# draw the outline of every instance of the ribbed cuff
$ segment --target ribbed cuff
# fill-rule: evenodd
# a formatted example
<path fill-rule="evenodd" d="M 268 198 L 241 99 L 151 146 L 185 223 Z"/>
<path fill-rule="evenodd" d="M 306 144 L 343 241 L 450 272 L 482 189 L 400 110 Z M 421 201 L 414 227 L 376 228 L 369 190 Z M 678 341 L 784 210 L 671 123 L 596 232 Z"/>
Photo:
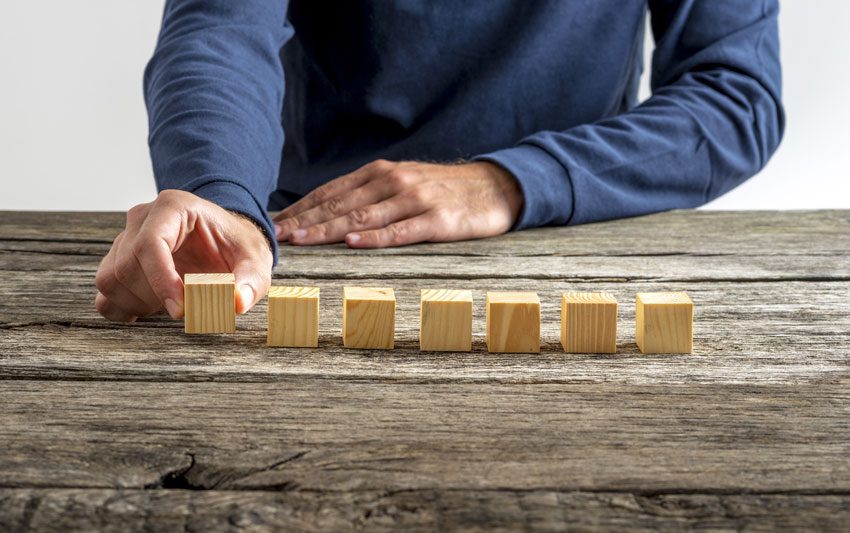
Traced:
<path fill-rule="evenodd" d="M 246 216 L 253 220 L 263 231 L 267 239 L 274 258 L 274 267 L 278 261 L 278 248 L 271 220 L 266 210 L 252 193 L 239 183 L 225 178 L 203 177 L 188 182 L 183 189 L 218 205 L 223 208 Z"/>
<path fill-rule="evenodd" d="M 568 223 L 573 213 L 573 190 L 568 171 L 560 162 L 544 150 L 532 144 L 521 143 L 513 147 L 473 157 L 472 161 L 487 161 L 500 165 L 512 174 L 518 181 L 524 197 L 523 208 L 512 229 L 517 230 L 548 225 L 564 225 Z"/>

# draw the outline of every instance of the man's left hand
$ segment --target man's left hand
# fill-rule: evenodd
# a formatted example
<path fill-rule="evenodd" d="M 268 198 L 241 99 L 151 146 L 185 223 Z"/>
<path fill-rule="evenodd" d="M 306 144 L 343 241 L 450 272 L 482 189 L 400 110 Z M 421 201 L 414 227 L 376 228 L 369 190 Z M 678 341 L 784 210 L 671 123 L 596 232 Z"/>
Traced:
<path fill-rule="evenodd" d="M 512 227 L 523 205 L 523 197 L 518 183 L 512 175 L 500 166 L 487 162 L 443 165 L 413 162 L 393 162 L 378 160 L 322 185 L 274 217 L 277 240 L 299 245 L 325 244 L 345 241 L 351 248 L 373 248 L 399 246 L 420 242 L 443 242 L 487 237 L 504 233 Z"/>

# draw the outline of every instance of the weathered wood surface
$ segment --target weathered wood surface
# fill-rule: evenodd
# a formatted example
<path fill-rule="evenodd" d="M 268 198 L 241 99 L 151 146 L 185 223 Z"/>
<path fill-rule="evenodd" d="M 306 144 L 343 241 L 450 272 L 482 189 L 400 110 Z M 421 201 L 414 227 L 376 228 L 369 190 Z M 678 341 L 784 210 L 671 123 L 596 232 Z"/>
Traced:
<path fill-rule="evenodd" d="M 313 491 L 447 489 L 666 492 L 850 493 L 850 378 L 789 388 L 775 385 L 696 385 L 686 387 L 582 384 L 390 383 L 292 378 L 270 383 L 191 383 L 4 380 L 0 385 L 4 405 L 0 427 L 0 487 L 125 488 L 157 487 L 177 472 L 186 486 L 204 489 L 301 489 Z"/>
<path fill-rule="evenodd" d="M 423 491 L 316 493 L 301 491 L 250 492 L 238 491 L 189 491 L 36 489 L 0 490 L 0 520 L 18 530 L 35 529 L 46 531 L 91 530 L 110 532 L 161 531 L 341 531 L 350 530 L 381 531 L 443 531 L 452 529 L 508 531 L 529 530 L 556 531 L 730 531 L 841 531 L 850 521 L 850 498 L 844 496 L 691 494 L 638 494 L 611 492 L 506 491 Z"/>
<path fill-rule="evenodd" d="M 371 531 L 444 531 L 448 529 L 515 531 L 519 530 L 574 531 L 605 530 L 629 532 L 666 530 L 735 531 L 841 531 L 850 520 L 850 499 L 845 496 L 675 494 L 648 495 L 610 492 L 504 491 L 432 491 L 317 493 L 298 492 L 184 491 L 47 490 L 29 489 L 25 490 L 0 490 L 0 520 L 22 529 L 66 532 L 70 529 L 94 529 L 100 531 L 233 531 L 256 530 L 339 531 L 353 529 Z"/>
<path fill-rule="evenodd" d="M 687 384 L 692 383 L 753 383 L 824 380 L 847 370 L 847 348 L 850 344 L 850 282 L 677 283 L 697 301 L 694 355 L 686 357 L 642 355 L 634 344 L 634 293 L 640 290 L 663 290 L 672 286 L 661 283 L 566 283 L 519 278 L 514 280 L 480 280 L 480 286 L 467 280 L 365 280 L 369 285 L 385 284 L 397 288 L 396 351 L 361 351 L 344 350 L 340 338 L 342 281 L 321 281 L 320 350 L 266 348 L 266 301 L 262 301 L 252 312 L 239 318 L 237 335 L 188 337 L 182 334 L 182 324 L 162 317 L 149 318 L 132 325 L 111 324 L 99 317 L 93 307 L 92 276 L 78 273 L 54 273 L 50 277 L 20 272 L 15 280 L 0 276 L 0 296 L 7 312 L 0 321 L 0 371 L 7 376 L 37 379 L 126 379 L 168 381 L 222 380 L 267 381 L 290 375 L 342 378 L 420 381 L 494 380 L 509 382 L 606 382 Z M 621 303 L 617 355 L 571 355 L 563 354 L 559 343 L 559 297 L 562 290 L 590 290 L 600 286 L 612 291 Z M 506 287 L 538 291 L 541 297 L 543 354 L 488 354 L 484 345 L 484 287 Z M 456 286 L 474 289 L 473 353 L 424 353 L 418 351 L 418 288 Z M 316 280 L 296 279 L 295 284 L 309 284 Z"/>
<path fill-rule="evenodd" d="M 121 214 L 0 212 L 0 529 L 305 529 L 577 529 L 844 530 L 850 516 L 850 211 L 741 213 L 678 212 L 583 227 L 535 230 L 488 240 L 365 252 L 339 247 L 285 248 L 275 283 L 320 286 L 322 291 L 320 339 L 317 351 L 265 347 L 266 302 L 238 320 L 238 333 L 230 337 L 182 335 L 182 324 L 157 316 L 132 325 L 112 325 L 96 315 L 93 306 L 95 268 L 124 220 Z M 634 292 L 685 289 L 697 303 L 693 356 L 642 356 L 634 344 Z M 610 291 L 621 301 L 617 355 L 566 355 L 558 342 L 561 291 Z M 541 295 L 543 352 L 539 354 L 487 354 L 483 345 L 484 291 L 496 289 L 535 290 Z M 396 349 L 389 352 L 344 350 L 340 339 L 342 286 L 355 284 L 395 287 L 398 300 Z M 419 288 L 472 288 L 475 301 L 472 353 L 419 353 L 417 340 Z"/>
<path fill-rule="evenodd" d="M 571 256 L 580 255 L 670 255 L 674 254 L 719 255 L 766 254 L 801 255 L 846 254 L 850 247 L 850 211 L 836 210 L 815 211 L 770 211 L 748 212 L 675 211 L 644 217 L 559 229 L 547 228 L 526 231 L 475 242 L 446 243 L 371 251 L 369 255 L 497 255 L 520 256 L 557 255 Z M 45 244 L 68 243 L 81 245 L 80 249 L 99 254 L 104 244 L 108 244 L 123 227 L 126 216 L 122 213 L 67 212 L 63 213 L 27 212 L 0 212 L 0 249 L 8 245 L 5 241 L 39 241 Z M 362 255 L 362 251 L 353 251 L 342 246 L 290 248 L 292 254 L 317 255 Z"/>

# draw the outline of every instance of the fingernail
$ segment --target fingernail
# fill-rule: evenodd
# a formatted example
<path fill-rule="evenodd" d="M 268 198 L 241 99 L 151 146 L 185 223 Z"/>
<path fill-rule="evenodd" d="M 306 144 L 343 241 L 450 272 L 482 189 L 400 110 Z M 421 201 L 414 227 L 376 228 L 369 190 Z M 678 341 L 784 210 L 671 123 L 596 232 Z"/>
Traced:
<path fill-rule="evenodd" d="M 179 304 L 175 301 L 171 299 L 165 299 L 165 307 L 169 315 L 174 319 L 179 318 L 180 314 L 180 308 Z"/>
<path fill-rule="evenodd" d="M 276 239 L 280 239 L 282 232 L 282 226 L 278 224 L 274 224 L 274 228 L 275 236 Z"/>
<path fill-rule="evenodd" d="M 307 235 L 307 231 L 304 229 L 295 229 L 291 234 L 292 238 L 299 239 L 304 237 Z"/>
<path fill-rule="evenodd" d="M 348 240 L 349 244 L 356 244 L 361 238 L 360 234 L 356 233 L 350 233 L 352 234 L 348 234 Z"/>
<path fill-rule="evenodd" d="M 248 285 L 243 285 L 240 289 L 241 298 L 245 309 L 249 308 L 253 304 L 254 296 L 254 292 L 252 288 Z"/>

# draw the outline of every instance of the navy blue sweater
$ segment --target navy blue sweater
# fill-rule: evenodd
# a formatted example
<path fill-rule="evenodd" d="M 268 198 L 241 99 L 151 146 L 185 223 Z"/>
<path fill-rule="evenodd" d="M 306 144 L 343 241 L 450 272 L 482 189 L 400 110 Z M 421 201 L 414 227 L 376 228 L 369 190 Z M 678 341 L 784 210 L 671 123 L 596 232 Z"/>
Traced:
<path fill-rule="evenodd" d="M 453 161 L 460 158 L 495 161 L 515 175 L 524 193 L 524 207 L 515 228 L 582 223 L 699 205 L 726 192 L 759 171 L 779 144 L 783 129 L 776 0 L 346 0 L 168 0 L 156 51 L 145 72 L 144 85 L 150 125 L 149 141 L 157 187 L 187 190 L 255 220 L 264 228 L 277 254 L 267 209 L 282 209 L 319 185 L 375 159 Z M 652 98 L 637 106 L 636 97 L 642 62 L 644 19 L 648 8 L 656 44 L 651 69 Z"/>

